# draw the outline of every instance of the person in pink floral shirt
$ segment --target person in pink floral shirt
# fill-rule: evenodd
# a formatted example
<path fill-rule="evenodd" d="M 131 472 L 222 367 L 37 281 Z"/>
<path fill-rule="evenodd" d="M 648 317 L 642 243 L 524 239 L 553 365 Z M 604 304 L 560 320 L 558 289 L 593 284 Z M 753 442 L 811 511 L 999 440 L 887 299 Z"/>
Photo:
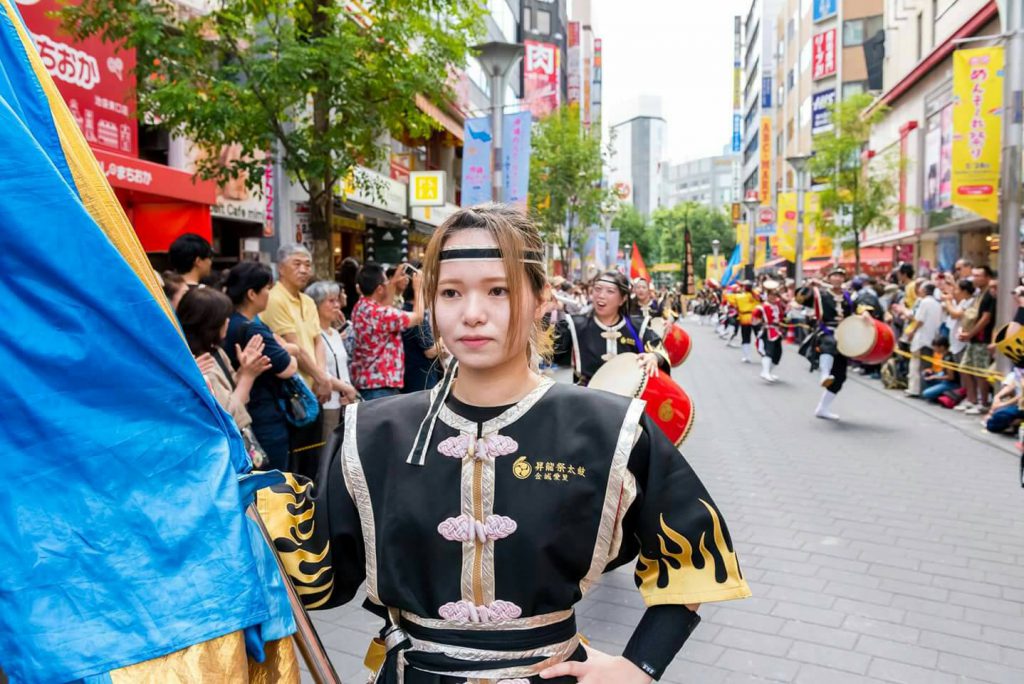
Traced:
<path fill-rule="evenodd" d="M 351 381 L 365 400 L 398 394 L 403 385 L 405 359 L 401 333 L 404 329 L 418 325 L 424 318 L 421 275 L 414 272 L 412 279 L 415 298 L 413 311 L 409 312 L 393 307 L 396 283 L 408 277 L 404 263 L 390 280 L 386 279 L 384 268 L 378 264 L 368 263 L 361 268 L 357 278 L 358 287 L 362 295 L 352 312 L 351 322 L 354 332 L 354 344 L 350 367 Z"/>

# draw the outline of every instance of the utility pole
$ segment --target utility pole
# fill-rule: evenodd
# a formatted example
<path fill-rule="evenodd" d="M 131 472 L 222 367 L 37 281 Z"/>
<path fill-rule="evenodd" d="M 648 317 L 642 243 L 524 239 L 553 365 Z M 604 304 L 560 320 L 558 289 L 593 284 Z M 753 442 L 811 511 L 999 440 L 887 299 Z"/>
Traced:
<path fill-rule="evenodd" d="M 502 157 L 503 111 L 505 103 L 505 94 L 508 71 L 523 54 L 523 45 L 518 43 L 491 42 L 475 46 L 477 57 L 490 79 L 491 129 L 493 154 L 492 171 L 492 202 L 503 202 L 503 180 Z"/>
<path fill-rule="evenodd" d="M 1000 203 L 1000 242 L 998 278 L 998 302 L 997 323 L 1001 325 L 1012 320 L 1017 306 L 1013 293 L 1019 282 L 1021 207 L 1021 168 L 1022 124 L 1024 117 L 1022 106 L 1022 94 L 1024 90 L 1024 0 L 1004 0 L 999 3 L 1003 26 L 1003 33 L 1007 36 L 1005 65 L 1003 150 Z"/>

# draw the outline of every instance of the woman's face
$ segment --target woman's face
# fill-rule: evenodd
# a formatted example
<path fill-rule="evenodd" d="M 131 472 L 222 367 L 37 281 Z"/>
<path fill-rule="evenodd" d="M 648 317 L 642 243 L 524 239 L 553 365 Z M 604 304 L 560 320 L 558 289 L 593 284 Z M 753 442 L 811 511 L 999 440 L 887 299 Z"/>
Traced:
<path fill-rule="evenodd" d="M 437 329 L 446 346 L 464 368 L 483 370 L 516 360 L 527 363 L 526 350 L 533 322 L 539 315 L 540 302 L 527 285 L 518 293 L 510 293 L 503 263 L 499 261 L 441 261 L 436 296 L 432 310 Z M 445 243 L 444 247 L 497 246 L 487 230 L 472 229 L 455 232 Z M 518 296 L 521 315 L 519 330 L 509 330 L 512 296 Z"/>
<path fill-rule="evenodd" d="M 599 316 L 608 317 L 615 315 L 619 312 L 620 308 L 625 301 L 625 297 L 616 285 L 600 280 L 594 282 L 591 293 L 595 311 Z"/>
<path fill-rule="evenodd" d="M 340 320 L 341 306 L 339 296 L 328 296 L 318 307 L 318 313 L 322 321 L 330 323 L 334 323 Z"/>
<path fill-rule="evenodd" d="M 270 291 L 273 286 L 272 282 L 259 291 L 249 290 L 253 293 L 251 296 L 251 300 L 257 314 L 262 313 L 266 308 L 268 304 Z"/>
<path fill-rule="evenodd" d="M 645 303 L 648 299 L 650 294 L 650 289 L 648 283 L 642 279 L 638 279 L 634 284 L 633 288 L 638 300 Z"/>

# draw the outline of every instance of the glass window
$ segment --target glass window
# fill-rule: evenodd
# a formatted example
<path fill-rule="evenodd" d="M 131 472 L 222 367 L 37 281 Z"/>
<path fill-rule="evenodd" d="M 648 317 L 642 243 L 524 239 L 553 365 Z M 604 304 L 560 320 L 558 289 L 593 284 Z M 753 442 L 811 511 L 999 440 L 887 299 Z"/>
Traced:
<path fill-rule="evenodd" d="M 786 32 L 787 40 L 792 41 L 794 37 L 795 33 L 795 26 L 796 24 L 795 17 L 791 17 L 787 23 L 787 30 Z"/>
<path fill-rule="evenodd" d="M 528 7 L 523 7 L 523 15 L 522 26 L 524 31 L 533 31 L 532 13 L 532 9 Z"/>
<path fill-rule="evenodd" d="M 875 16 L 864 18 L 864 37 L 865 41 L 870 39 L 876 35 L 880 31 L 884 30 L 883 15 L 877 15 Z"/>
<path fill-rule="evenodd" d="M 804 45 L 800 53 L 800 71 L 803 72 L 808 70 L 811 64 L 812 52 L 812 41 L 808 40 Z"/>
<path fill-rule="evenodd" d="M 490 15 L 507 42 L 515 42 L 517 38 L 516 29 L 516 19 L 512 10 L 506 0 L 489 0 L 487 9 Z"/>
<path fill-rule="evenodd" d="M 844 21 L 843 30 L 843 43 L 844 47 L 848 47 L 859 46 L 863 44 L 865 39 L 865 22 L 861 19 Z"/>
<path fill-rule="evenodd" d="M 857 81 L 853 82 L 848 82 L 843 84 L 842 89 L 842 99 L 845 99 L 850 96 L 863 93 L 867 90 L 867 81 Z"/>
<path fill-rule="evenodd" d="M 550 35 L 551 31 L 551 15 L 549 11 L 537 9 L 535 13 L 535 20 L 533 30 L 544 35 Z"/>
<path fill-rule="evenodd" d="M 795 74 L 794 69 L 790 68 L 787 74 L 787 90 L 792 90 L 795 85 Z"/>

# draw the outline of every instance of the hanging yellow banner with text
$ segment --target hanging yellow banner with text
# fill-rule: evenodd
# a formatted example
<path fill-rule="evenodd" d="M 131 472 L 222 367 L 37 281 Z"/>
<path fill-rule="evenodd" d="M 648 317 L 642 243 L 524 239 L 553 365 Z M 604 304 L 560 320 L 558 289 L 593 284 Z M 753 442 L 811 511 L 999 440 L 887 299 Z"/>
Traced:
<path fill-rule="evenodd" d="M 741 251 L 740 256 L 740 264 L 746 264 L 750 263 L 749 258 L 749 236 L 748 225 L 745 223 L 740 223 L 736 225 L 736 244 L 740 246 Z"/>
<path fill-rule="evenodd" d="M 952 203 L 993 222 L 999 222 L 999 187 L 1004 87 L 1004 50 L 1001 46 L 959 50 L 953 53 L 953 86 Z"/>
<path fill-rule="evenodd" d="M 760 163 L 759 168 L 759 198 L 762 206 L 770 206 L 772 202 L 771 191 L 771 162 L 772 140 L 772 126 L 770 117 L 761 117 L 759 140 Z"/>
<path fill-rule="evenodd" d="M 791 262 L 796 261 L 796 242 L 798 207 L 797 193 L 789 192 L 778 194 L 778 212 L 774 244 L 776 256 Z M 815 217 L 820 214 L 820 198 L 817 192 L 805 192 L 803 259 L 810 259 L 831 256 L 833 248 L 833 240 L 819 230 Z"/>
<path fill-rule="evenodd" d="M 834 248 L 833 239 L 820 230 L 816 218 L 821 214 L 820 197 L 817 192 L 810 192 L 805 195 L 805 238 L 804 259 L 810 259 L 831 256 Z"/>
<path fill-rule="evenodd" d="M 776 256 L 791 262 L 795 262 L 795 247 L 797 224 L 797 198 L 796 193 L 790 192 L 778 193 L 778 206 L 775 238 L 774 243 Z"/>
<path fill-rule="evenodd" d="M 727 261 L 724 256 L 717 256 L 709 255 L 705 257 L 706 259 L 706 279 L 715 281 L 717 283 L 721 283 L 722 276 L 726 267 Z"/>

